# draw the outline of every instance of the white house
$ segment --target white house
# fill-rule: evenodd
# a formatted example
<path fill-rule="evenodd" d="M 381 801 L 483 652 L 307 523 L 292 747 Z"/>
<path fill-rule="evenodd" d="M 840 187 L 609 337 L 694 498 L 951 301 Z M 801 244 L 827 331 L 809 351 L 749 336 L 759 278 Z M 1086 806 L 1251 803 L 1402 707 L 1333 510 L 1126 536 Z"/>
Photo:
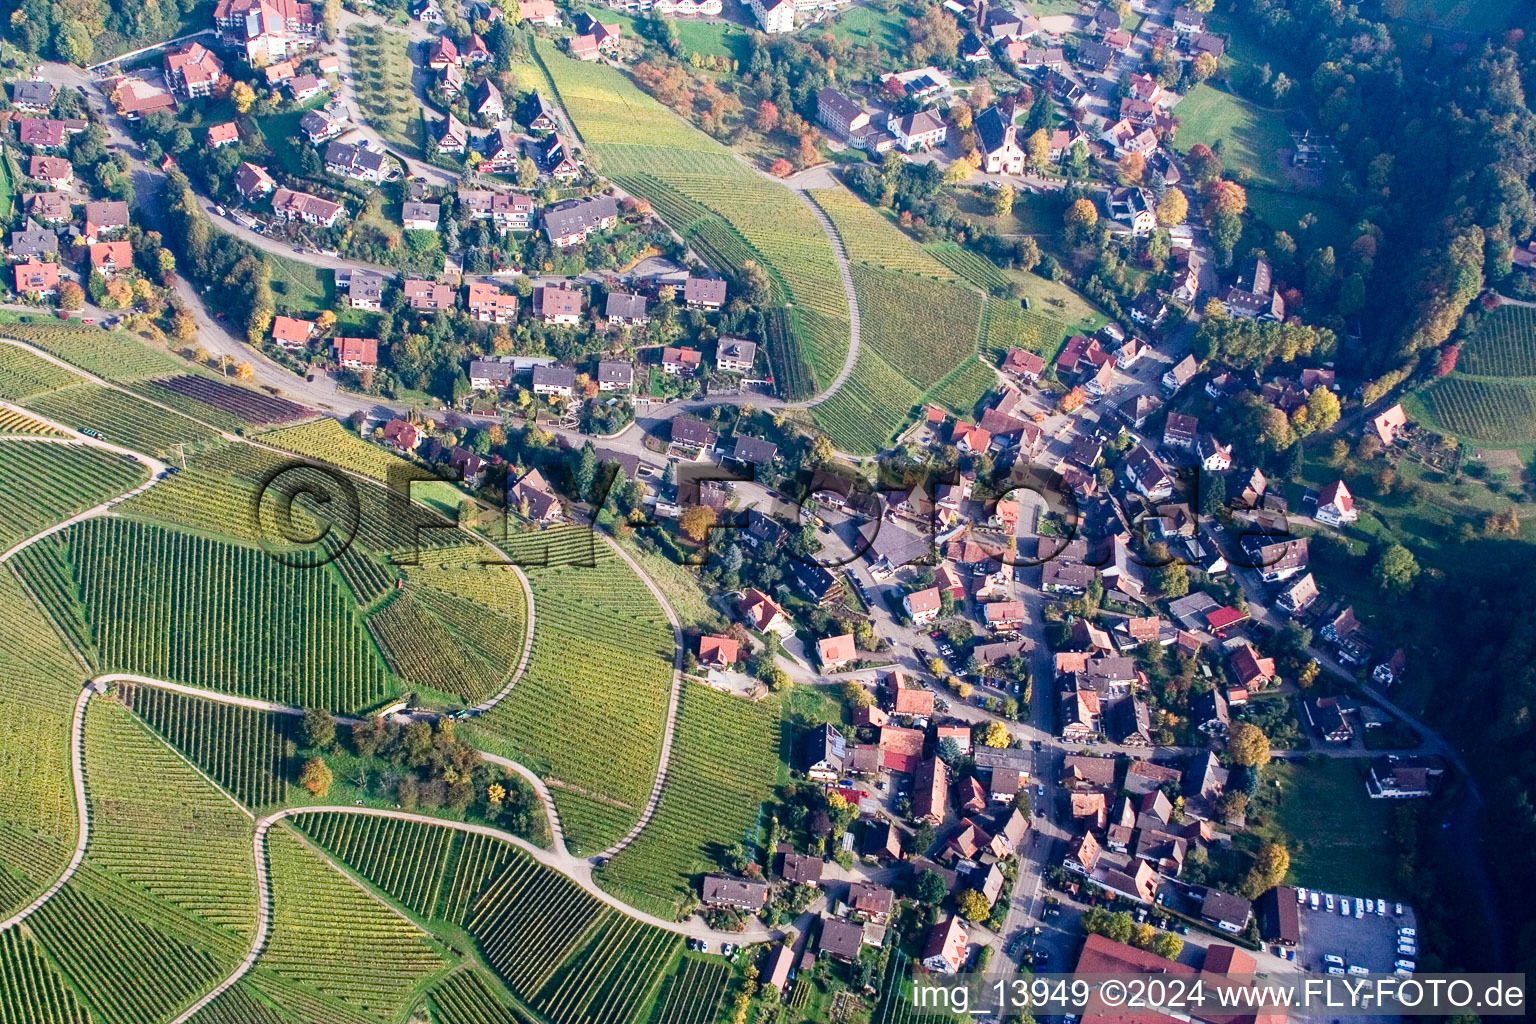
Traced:
<path fill-rule="evenodd" d="M 762 29 L 767 34 L 782 34 L 792 32 L 794 28 L 795 4 L 792 0 L 750 0 L 750 6 Z"/>
<path fill-rule="evenodd" d="M 1342 480 L 1338 480 L 1324 488 L 1318 495 L 1318 502 L 1313 517 L 1316 521 L 1336 527 L 1346 523 L 1354 522 L 1359 516 L 1351 494 Z"/>

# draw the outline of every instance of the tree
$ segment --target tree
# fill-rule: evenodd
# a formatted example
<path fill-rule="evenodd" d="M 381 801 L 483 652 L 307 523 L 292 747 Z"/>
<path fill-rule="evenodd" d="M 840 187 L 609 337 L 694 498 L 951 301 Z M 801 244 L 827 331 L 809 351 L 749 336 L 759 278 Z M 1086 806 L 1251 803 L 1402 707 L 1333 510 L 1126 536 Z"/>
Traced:
<path fill-rule="evenodd" d="M 324 708 L 307 708 L 304 713 L 302 726 L 305 744 L 309 748 L 327 751 L 334 747 L 336 736 L 336 723 L 334 717 Z"/>
<path fill-rule="evenodd" d="M 1011 212 L 1015 201 L 1015 191 L 1012 185 L 1005 182 L 993 193 L 991 205 L 993 215 L 1000 217 L 1008 216 Z"/>
<path fill-rule="evenodd" d="M 1006 748 L 1012 740 L 1005 725 L 998 721 L 992 721 L 987 726 L 983 741 L 984 745 L 991 748 Z"/>
<path fill-rule="evenodd" d="M 1218 180 L 1207 183 L 1203 188 L 1207 214 L 1211 216 L 1225 215 L 1240 216 L 1246 209 L 1246 190 L 1235 182 L 1224 180 Z"/>
<path fill-rule="evenodd" d="M 1029 165 L 1037 169 L 1044 168 L 1050 161 L 1050 135 L 1044 128 L 1040 128 L 1028 136 L 1025 144 Z"/>
<path fill-rule="evenodd" d="M 1248 795 L 1238 790 L 1232 790 L 1225 793 L 1218 801 L 1216 807 L 1218 813 L 1224 822 L 1231 824 L 1241 819 L 1245 813 L 1248 802 Z"/>
<path fill-rule="evenodd" d="M 1289 868 L 1289 855 L 1285 846 L 1277 842 L 1270 842 L 1261 846 L 1255 855 L 1253 863 L 1238 892 L 1247 899 L 1256 899 L 1260 894 L 1282 883 Z"/>
<path fill-rule="evenodd" d="M 317 757 L 308 760 L 303 766 L 299 778 L 299 783 L 313 795 L 317 797 L 322 797 L 326 795 L 333 781 L 332 771 L 322 758 Z"/>
<path fill-rule="evenodd" d="M 243 361 L 236 366 L 236 375 L 239 380 L 249 380 L 253 378 L 255 374 L 254 368 L 251 362 Z"/>
<path fill-rule="evenodd" d="M 1078 230 L 1085 230 L 1092 229 L 1098 222 L 1098 211 L 1092 200 L 1085 197 L 1076 200 L 1069 205 L 1064 215 L 1064 222 L 1068 227 Z"/>
<path fill-rule="evenodd" d="M 1319 386 L 1309 396 L 1307 406 L 1308 411 L 1307 420 L 1313 433 L 1329 430 L 1338 421 L 1340 414 L 1340 404 L 1336 395 L 1325 387 Z"/>
<path fill-rule="evenodd" d="M 943 877 L 933 870 L 929 869 L 918 874 L 914 882 L 913 891 L 914 896 L 918 901 L 932 905 L 936 905 L 942 902 L 948 893 Z"/>
<path fill-rule="evenodd" d="M 960 891 L 956 896 L 956 907 L 961 915 L 974 922 L 985 922 L 990 916 L 991 907 L 985 896 L 981 893 L 974 889 L 967 888 Z"/>
<path fill-rule="evenodd" d="M 1182 191 L 1175 187 L 1169 187 L 1157 204 L 1157 215 L 1159 223 L 1167 227 L 1177 226 L 1185 222 L 1188 212 L 1188 200 Z"/>
<path fill-rule="evenodd" d="M 237 112 L 243 115 L 249 112 L 256 98 L 254 91 L 250 85 L 243 81 L 236 81 L 231 89 L 230 98 Z"/>
<path fill-rule="evenodd" d="M 1401 544 L 1393 544 L 1384 551 L 1373 569 L 1373 578 L 1380 589 L 1389 596 L 1395 598 L 1401 597 L 1410 591 L 1420 571 L 1420 567 L 1411 551 Z"/>
<path fill-rule="evenodd" d="M 1184 940 L 1172 932 L 1164 932 L 1157 935 L 1152 942 L 1151 951 L 1156 955 L 1170 961 L 1177 961 L 1184 947 Z"/>
<path fill-rule="evenodd" d="M 1212 54 L 1202 53 L 1196 56 L 1191 68 L 1191 78 L 1197 83 L 1204 82 L 1214 74 L 1218 66 L 1217 60 Z"/>
<path fill-rule="evenodd" d="M 779 109 L 770 99 L 764 99 L 759 104 L 754 122 L 754 126 L 757 131 L 764 133 L 772 132 L 779 124 Z"/>
<path fill-rule="evenodd" d="M 1228 733 L 1227 752 L 1234 764 L 1244 767 L 1258 767 L 1268 763 L 1271 756 L 1270 740 L 1260 728 L 1248 722 L 1233 723 Z"/>
<path fill-rule="evenodd" d="M 687 536 L 696 543 L 704 542 L 717 521 L 717 515 L 715 510 L 706 505 L 690 505 L 679 517 L 680 527 Z"/>
<path fill-rule="evenodd" d="M 80 285 L 73 281 L 62 281 L 58 289 L 58 300 L 59 308 L 66 310 L 79 310 L 83 307 L 85 298 L 84 291 Z"/>
<path fill-rule="evenodd" d="M 457 505 L 457 521 L 460 526 L 473 527 L 478 519 L 478 508 L 474 501 L 466 498 L 460 500 Z"/>
<path fill-rule="evenodd" d="M 845 702 L 855 707 L 871 707 L 875 702 L 873 694 L 864 686 L 855 680 L 849 680 L 844 683 L 842 687 L 843 698 Z"/>
<path fill-rule="evenodd" d="M 1127 185 L 1139 184 L 1145 175 L 1146 167 L 1145 157 L 1136 152 L 1130 152 L 1120 160 L 1118 166 L 1119 176 L 1122 184 Z"/>
<path fill-rule="evenodd" d="M 1189 590 L 1188 570 L 1182 561 L 1175 559 L 1152 569 L 1152 584 L 1164 598 L 1174 599 L 1187 595 Z"/>
<path fill-rule="evenodd" d="M 1223 168 L 1221 160 L 1207 144 L 1195 143 L 1186 156 L 1186 160 L 1197 183 L 1204 184 L 1213 181 L 1221 176 Z"/>
<path fill-rule="evenodd" d="M 1218 515 L 1226 504 L 1226 486 L 1224 477 L 1220 475 L 1209 475 L 1205 479 L 1201 508 L 1201 512 L 1206 515 Z"/>

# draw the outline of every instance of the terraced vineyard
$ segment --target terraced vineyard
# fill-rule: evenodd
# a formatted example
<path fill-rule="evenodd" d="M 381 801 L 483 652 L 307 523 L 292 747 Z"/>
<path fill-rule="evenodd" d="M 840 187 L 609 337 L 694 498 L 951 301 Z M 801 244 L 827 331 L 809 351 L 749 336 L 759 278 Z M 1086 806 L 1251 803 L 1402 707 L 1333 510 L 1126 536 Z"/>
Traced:
<path fill-rule="evenodd" d="M 668 984 L 651 1024 L 709 1024 L 717 1018 L 724 995 L 730 972 L 726 965 L 685 956 Z"/>
<path fill-rule="evenodd" d="M 89 1016 L 62 979 L 42 955 L 36 944 L 19 929 L 14 928 L 0 934 L 0 1024 L 87 1024 Z"/>
<path fill-rule="evenodd" d="M 965 279 L 908 236 L 876 209 L 844 187 L 811 190 L 810 196 L 828 215 L 838 232 L 850 260 L 880 269 L 911 274 L 948 282 L 960 281 Z"/>
<path fill-rule="evenodd" d="M 0 439 L 0 551 L 40 531 L 137 486 L 147 478 L 145 467 L 123 455 L 79 444 Z"/>
<path fill-rule="evenodd" d="M 838 450 L 859 454 L 874 453 L 886 447 L 920 402 L 923 394 L 876 353 L 871 345 L 862 345 L 852 374 L 832 396 L 811 409 L 812 421 L 828 434 Z"/>
<path fill-rule="evenodd" d="M 1441 428 L 1450 433 L 1491 443 L 1518 444 L 1536 440 L 1536 383 L 1497 378 L 1471 378 L 1458 373 L 1436 381 L 1421 393 L 1422 399 Z"/>
<path fill-rule="evenodd" d="M 327 1003 L 337 1003 L 367 1017 L 381 1021 L 393 1019 L 422 989 L 424 983 L 449 963 L 430 936 L 373 898 L 284 828 L 274 827 L 267 836 L 273 892 L 273 913 L 270 939 L 259 964 Z"/>
<path fill-rule="evenodd" d="M 952 241 L 926 243 L 923 248 L 936 260 L 964 279 L 988 292 L 996 292 L 1007 288 L 1009 281 L 998 266 L 983 256 Z"/>
<path fill-rule="evenodd" d="M 534 1024 L 531 1018 L 512 1008 L 495 995 L 490 985 L 478 971 L 465 971 L 455 973 L 446 978 L 433 990 L 431 998 L 439 1019 L 444 1024 Z"/>
<path fill-rule="evenodd" d="M 526 671 L 509 696 L 468 730 L 482 747 L 527 765 L 551 781 L 569 848 L 584 855 L 599 851 L 621 837 L 637 818 L 651 790 L 658 762 L 675 650 L 672 632 L 658 603 L 633 571 L 588 531 L 573 528 L 518 536 L 508 546 L 515 559 L 524 564 L 535 598 L 534 644 Z"/>
<path fill-rule="evenodd" d="M 18 401 L 75 383 L 80 379 L 77 375 L 18 346 L 0 343 L 0 399 Z"/>
<path fill-rule="evenodd" d="M 48 417 L 78 430 L 95 430 L 113 443 L 165 459 L 178 456 L 183 449 L 189 457 L 202 449 L 219 442 L 218 432 L 207 425 L 136 399 L 117 390 L 90 383 L 78 383 L 73 386 L 28 401 L 26 406 Z M 177 443 L 185 447 L 178 451 Z"/>
<path fill-rule="evenodd" d="M 86 715 L 85 761 L 93 818 L 87 861 L 190 915 L 227 931 L 245 943 L 254 934 L 257 898 L 252 852 L 253 822 L 117 704 L 107 700 L 92 703 Z"/>
<path fill-rule="evenodd" d="M 297 820 L 298 825 L 322 846 L 410 910 L 424 918 L 431 916 L 436 904 L 453 833 L 450 829 L 419 822 L 350 814 L 325 813 L 301 815 Z"/>
<path fill-rule="evenodd" d="M 368 636 L 352 600 L 332 574 L 285 566 L 260 550 L 122 519 L 97 519 L 65 530 L 85 616 L 91 625 L 102 670 L 132 672 L 283 703 L 346 710 L 371 706 L 399 689 Z"/>
<path fill-rule="evenodd" d="M 287 743 L 292 740 L 295 720 L 292 716 L 246 708 L 147 686 L 127 686 L 127 701 L 133 712 L 249 809 L 260 809 L 284 802 L 288 788 Z"/>
<path fill-rule="evenodd" d="M 25 341 L 97 376 L 110 380 L 124 380 L 184 372 L 184 365 L 168 354 L 154 349 L 123 332 L 103 330 L 99 327 L 73 324 L 8 324 L 0 325 L 0 336 Z"/>
<path fill-rule="evenodd" d="M 27 414 L 7 409 L 0 409 L 0 435 L 43 436 L 64 436 L 62 432 Z"/>
<path fill-rule="evenodd" d="M 334 419 L 324 418 L 315 421 L 262 434 L 259 439 L 266 444 L 348 469 L 380 482 L 388 482 L 390 471 L 408 464 L 377 446 L 368 443 Z"/>
<path fill-rule="evenodd" d="M 665 918 L 674 918 L 692 896 L 695 876 L 721 867 L 709 852 L 738 841 L 750 849 L 759 823 L 759 805 L 770 796 L 778 758 L 780 706 L 776 699 L 753 704 L 696 683 L 684 684 L 667 780 L 657 812 L 638 838 L 600 869 L 596 876 L 604 888 L 637 907 Z"/>
<path fill-rule="evenodd" d="M 984 397 L 998 385 L 998 377 L 995 371 L 973 356 L 968 358 L 927 395 L 929 401 L 949 410 L 962 418 L 969 419 L 974 418 L 976 408 Z"/>
<path fill-rule="evenodd" d="M 1464 373 L 1474 375 L 1528 377 L 1536 376 L 1536 310 L 1531 307 L 1504 305 L 1485 315 L 1479 323 L 1475 334 L 1461 348 L 1458 367 Z"/>

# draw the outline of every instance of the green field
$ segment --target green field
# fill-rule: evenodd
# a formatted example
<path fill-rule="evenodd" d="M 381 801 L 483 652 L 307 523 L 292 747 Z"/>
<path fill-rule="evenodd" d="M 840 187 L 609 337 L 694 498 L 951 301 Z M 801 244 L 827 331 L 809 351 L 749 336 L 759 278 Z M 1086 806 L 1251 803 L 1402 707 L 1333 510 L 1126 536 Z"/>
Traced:
<path fill-rule="evenodd" d="M 526 671 L 509 696 L 467 730 L 485 748 L 528 765 L 551 784 L 569 848 L 590 855 L 620 839 L 637 818 L 653 787 L 670 688 L 675 647 L 672 631 L 654 597 L 630 568 L 588 530 L 572 528 L 515 536 L 505 547 L 527 574 L 535 599 L 534 643 Z"/>
<path fill-rule="evenodd" d="M 78 444 L 44 441 L 0 440 L 0 551 L 42 530 L 136 487 L 149 477 L 145 467 L 124 455 Z"/>
<path fill-rule="evenodd" d="M 963 419 L 975 418 L 977 408 L 985 397 L 999 385 L 999 379 L 994 369 L 973 356 L 967 358 L 964 362 L 941 381 L 938 386 L 929 393 L 928 400 L 934 404 L 947 409 Z"/>
<path fill-rule="evenodd" d="M 298 818 L 301 828 L 325 849 L 354 868 L 365 878 L 422 919 L 433 916 L 455 832 L 450 829 L 419 822 L 350 814 L 322 813 L 304 815 Z"/>
<path fill-rule="evenodd" d="M 830 26 L 833 37 L 854 46 L 871 46 L 893 54 L 901 52 L 905 48 L 907 40 L 905 28 L 906 15 L 903 9 L 895 5 L 890 11 L 882 11 L 870 5 L 858 5 L 850 8 L 837 16 Z"/>
<path fill-rule="evenodd" d="M 279 306 L 301 312 L 318 312 L 332 308 L 334 288 L 333 274 L 309 264 L 267 252 L 264 257 L 270 269 L 272 290 Z"/>
<path fill-rule="evenodd" d="M 692 21 L 677 18 L 674 22 L 679 38 L 687 53 L 698 53 L 706 57 L 729 56 L 745 67 L 750 55 L 749 34 L 739 26 L 723 22 Z"/>
<path fill-rule="evenodd" d="M 2 154 L 0 158 L 0 222 L 9 221 L 13 207 L 15 192 L 15 188 L 10 165 L 10 158 L 8 154 Z"/>
<path fill-rule="evenodd" d="M 674 917 L 696 890 L 697 876 L 722 867 L 711 851 L 737 841 L 750 850 L 760 827 L 759 805 L 770 796 L 778 755 L 779 701 L 769 700 L 754 704 L 693 682 L 684 686 L 667 782 L 657 813 L 639 837 L 602 868 L 597 876 L 602 885 L 631 904 L 664 917 Z"/>
<path fill-rule="evenodd" d="M 1219 155 L 1228 169 L 1247 168 L 1253 173 L 1255 182 L 1286 190 L 1293 186 L 1282 168 L 1280 150 L 1293 146 L 1282 114 L 1266 110 L 1247 100 L 1216 88 L 1204 82 L 1190 91 L 1174 110 L 1182 122 L 1175 146 L 1184 154 L 1195 144 L 1219 145 Z"/>
<path fill-rule="evenodd" d="M 1257 832 L 1260 839 L 1283 838 L 1290 852 L 1289 884 L 1354 895 L 1404 896 L 1396 890 L 1393 854 L 1384 837 L 1390 833 L 1390 801 L 1370 800 L 1364 784 L 1365 762 L 1353 759 L 1319 757 L 1300 762 L 1273 762 L 1263 773 L 1260 794 L 1254 802 L 1274 806 L 1273 822 Z"/>

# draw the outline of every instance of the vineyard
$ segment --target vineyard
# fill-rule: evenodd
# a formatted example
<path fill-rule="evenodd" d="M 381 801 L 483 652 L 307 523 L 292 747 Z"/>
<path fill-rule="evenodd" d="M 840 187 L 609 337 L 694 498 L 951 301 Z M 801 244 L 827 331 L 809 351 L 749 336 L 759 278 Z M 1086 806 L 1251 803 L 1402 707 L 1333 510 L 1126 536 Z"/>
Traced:
<path fill-rule="evenodd" d="M 651 1024 L 711 1024 L 719 1014 L 730 972 L 724 964 L 685 957 L 669 982 Z"/>
<path fill-rule="evenodd" d="M 41 436 L 64 436 L 62 432 L 33 417 L 21 412 L 8 409 L 0 408 L 0 435 Z"/>
<path fill-rule="evenodd" d="M 190 1024 L 293 1024 L 293 1020 L 259 999 L 243 983 L 233 986 L 191 1019 Z"/>
<path fill-rule="evenodd" d="M 759 821 L 759 805 L 770 797 L 778 762 L 779 701 L 750 703 L 699 684 L 687 683 L 683 691 L 667 780 L 657 812 L 640 836 L 596 873 L 601 885 L 632 904 L 665 918 L 674 918 L 694 893 L 693 877 L 721 867 L 709 852 L 739 841 L 750 850 Z"/>
<path fill-rule="evenodd" d="M 996 292 L 1007 288 L 1009 281 L 998 266 L 985 257 L 954 242 L 943 241 L 925 244 L 923 248 L 935 259 L 964 279 L 988 292 Z"/>
<path fill-rule="evenodd" d="M 588 531 L 574 528 L 519 536 L 507 547 L 520 564 L 547 561 L 548 565 L 526 565 L 536 610 L 533 646 L 527 669 L 509 696 L 474 724 L 472 732 L 479 745 L 529 766 L 550 780 L 571 851 L 592 854 L 621 837 L 635 821 L 652 789 L 668 701 L 675 648 L 672 631 L 654 597 L 629 567 Z"/>
<path fill-rule="evenodd" d="M 1536 383 L 1494 378 L 1473 378 L 1457 373 L 1436 381 L 1419 394 L 1439 426 L 1447 432 L 1485 442 L 1515 444 L 1536 441 Z"/>
<path fill-rule="evenodd" d="M 367 618 L 367 626 L 393 670 L 407 682 L 454 696 L 469 704 L 476 703 L 493 694 L 511 666 L 505 662 L 491 663 L 460 641 L 452 626 L 417 599 L 415 588 L 394 597 Z"/>
<path fill-rule="evenodd" d="M 253 827 L 250 819 L 137 722 L 121 705 L 105 701 L 93 703 L 86 716 L 85 767 L 92 807 L 88 861 L 193 916 L 248 941 L 254 932 L 257 897 L 252 852 Z"/>
<path fill-rule="evenodd" d="M 126 687 L 131 710 L 245 806 L 255 810 L 283 803 L 286 797 L 288 775 L 286 745 L 292 739 L 294 719 L 288 715 L 251 709 L 148 686 Z"/>
<path fill-rule="evenodd" d="M 514 992 L 529 1001 L 596 923 L 614 914 L 566 877 L 547 870 L 519 851 L 495 880 L 474 902 L 465 926 L 478 941 L 482 954 Z"/>
<path fill-rule="evenodd" d="M 42 956 L 36 944 L 19 929 L 14 928 L 0 934 L 0 1024 L 87 1024 L 89 1017 L 64 982 Z"/>
<path fill-rule="evenodd" d="M 269 832 L 267 841 L 273 896 L 271 934 L 259 964 L 318 997 L 337 1002 L 378 1020 L 393 1020 L 414 997 L 424 981 L 444 968 L 448 961 L 427 934 L 371 896 L 287 830 L 277 826 Z"/>
<path fill-rule="evenodd" d="M 389 482 L 391 469 L 397 473 L 403 468 L 410 468 L 409 463 L 366 441 L 334 419 L 324 418 L 315 421 L 261 434 L 260 441 L 265 444 L 347 469 L 382 483 Z"/>
<path fill-rule="evenodd" d="M 454 830 L 419 822 L 372 816 L 332 813 L 305 814 L 298 819 L 303 830 L 329 851 L 406 908 L 424 918 L 431 917 L 436 904 Z"/>
<path fill-rule="evenodd" d="M 122 380 L 183 372 L 185 366 L 172 356 L 151 348 L 124 332 L 103 330 L 93 325 L 60 324 L 6 324 L 0 327 L 0 335 L 29 343 L 96 376 L 111 380 Z"/>
<path fill-rule="evenodd" d="M 490 879 L 497 876 L 516 858 L 521 856 L 520 852 L 509 843 L 480 834 L 458 832 L 452 852 L 452 862 L 445 874 L 442 902 L 437 913 L 438 918 L 456 925 L 463 924 L 472 901 L 485 887 Z"/>
<path fill-rule="evenodd" d="M 0 342 L 0 399 L 18 401 L 75 383 L 80 379 L 77 375 L 22 348 Z"/>
<path fill-rule="evenodd" d="M 299 404 L 239 386 L 223 383 L 206 377 L 184 374 L 173 377 L 154 380 L 153 385 L 159 390 L 194 401 L 206 410 L 224 414 L 226 418 L 259 425 L 276 424 L 314 416 L 316 412 Z"/>
<path fill-rule="evenodd" d="M 1061 323 L 1046 316 L 1022 309 L 1018 302 L 1006 299 L 989 298 L 983 307 L 980 332 L 981 346 L 985 358 L 1000 363 L 1010 348 L 1023 348 L 1052 358 L 1059 349 L 1059 342 L 1065 331 Z"/>
<path fill-rule="evenodd" d="M 95 519 L 65 531 L 80 596 L 103 670 L 138 673 L 282 703 L 346 710 L 370 706 L 398 689 L 366 632 L 352 600 L 333 574 L 286 566 L 260 550 L 121 519 Z"/>
<path fill-rule="evenodd" d="M 800 337 L 809 333 L 804 324 L 797 328 L 791 326 L 789 319 L 800 311 L 775 308 L 765 312 L 765 341 L 773 379 L 780 394 L 790 401 L 797 401 L 809 398 L 815 393 L 816 387 L 814 378 L 801 346 Z"/>
<path fill-rule="evenodd" d="M 584 62 L 564 56 L 549 40 L 539 39 L 535 43 L 537 55 L 552 77 L 560 99 L 580 135 L 589 146 L 632 143 L 636 139 L 645 139 L 651 145 L 684 151 L 715 153 L 724 148 L 643 92 L 619 71 L 601 64 Z"/>
<path fill-rule="evenodd" d="M 840 237 L 850 260 L 880 269 L 905 273 L 948 282 L 960 281 L 962 277 L 919 245 L 875 208 L 845 188 L 839 186 L 809 192 L 812 198 L 830 218 Z"/>
<path fill-rule="evenodd" d="M 905 379 L 874 351 L 872 346 L 865 344 L 861 348 L 853 371 L 841 387 L 827 400 L 813 407 L 811 411 L 813 422 L 826 432 L 839 450 L 859 454 L 869 454 L 884 449 L 921 400 L 921 392 Z"/>
<path fill-rule="evenodd" d="M 977 408 L 988 393 L 998 386 L 998 377 L 995 371 L 973 356 L 968 358 L 932 390 L 927 399 L 934 404 L 946 408 L 965 420 L 974 417 Z"/>
<path fill-rule="evenodd" d="M 584 948 L 573 954 L 530 1004 L 554 1024 L 627 1024 L 634 1021 L 641 1006 L 655 989 L 661 972 L 682 944 L 679 935 L 652 927 L 629 916 L 609 913 Z"/>
<path fill-rule="evenodd" d="M 1536 377 L 1536 307 L 1504 305 L 1483 316 L 1473 336 L 1461 347 L 1458 368 L 1466 374 L 1486 376 Z"/>
<path fill-rule="evenodd" d="M 862 341 L 906 377 L 918 389 L 927 390 L 975 352 L 983 297 L 970 289 L 947 285 L 921 278 L 854 265 L 853 276 L 864 323 Z"/>
<path fill-rule="evenodd" d="M 0 551 L 40 531 L 141 484 L 148 476 L 142 465 L 123 455 L 79 444 L 0 439 Z"/>
<path fill-rule="evenodd" d="M 449 975 L 433 991 L 431 997 L 439 1020 L 444 1024 L 534 1024 L 531 1018 L 512 1008 L 498 998 L 493 992 L 490 985 L 479 971 L 463 971 Z"/>
<path fill-rule="evenodd" d="M 215 429 L 182 415 L 157 407 L 111 388 L 89 383 L 84 383 L 27 401 L 28 408 L 78 430 L 96 430 L 110 442 L 165 459 L 179 454 L 176 444 L 182 444 L 188 457 L 204 447 L 219 443 L 219 435 Z"/>

